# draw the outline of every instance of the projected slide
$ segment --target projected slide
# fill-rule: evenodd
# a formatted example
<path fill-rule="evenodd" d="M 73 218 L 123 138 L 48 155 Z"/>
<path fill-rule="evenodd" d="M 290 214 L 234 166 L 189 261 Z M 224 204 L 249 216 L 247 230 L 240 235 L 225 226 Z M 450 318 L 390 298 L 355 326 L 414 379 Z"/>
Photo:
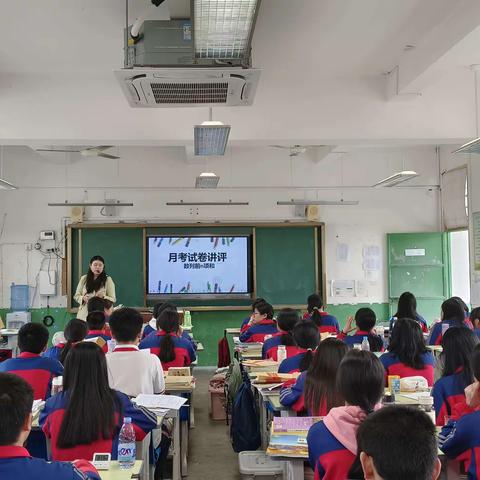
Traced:
<path fill-rule="evenodd" d="M 249 293 L 248 274 L 249 269 L 248 246 L 249 237 L 212 237 L 199 236 L 195 237 L 148 237 L 148 294 L 240 294 Z"/>

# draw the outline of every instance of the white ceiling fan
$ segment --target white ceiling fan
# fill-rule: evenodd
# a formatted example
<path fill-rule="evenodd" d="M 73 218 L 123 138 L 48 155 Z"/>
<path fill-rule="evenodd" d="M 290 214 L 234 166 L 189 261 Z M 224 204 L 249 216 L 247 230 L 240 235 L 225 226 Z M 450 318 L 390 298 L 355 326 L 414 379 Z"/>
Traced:
<path fill-rule="evenodd" d="M 36 148 L 36 152 L 42 152 L 75 153 L 79 153 L 83 156 L 90 157 L 101 157 L 111 159 L 119 159 L 120 157 L 106 153 L 104 151 L 114 147 L 112 146 L 97 146 L 93 147 L 85 147 L 87 148 L 73 147 L 69 148 L 63 147 L 57 148 L 53 147 L 49 148 Z"/>
<path fill-rule="evenodd" d="M 308 150 L 306 149 L 322 147 L 325 145 L 301 145 L 297 144 L 295 145 L 288 146 L 278 145 L 268 145 L 271 147 L 275 148 L 286 149 L 290 151 L 289 156 L 291 157 L 295 157 L 305 153 Z"/>

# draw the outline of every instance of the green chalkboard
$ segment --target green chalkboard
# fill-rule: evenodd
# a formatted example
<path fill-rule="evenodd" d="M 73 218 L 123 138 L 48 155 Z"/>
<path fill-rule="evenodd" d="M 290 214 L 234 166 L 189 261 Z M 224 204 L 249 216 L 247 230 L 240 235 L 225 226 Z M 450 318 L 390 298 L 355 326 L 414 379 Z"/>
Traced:
<path fill-rule="evenodd" d="M 256 260 L 257 282 L 257 296 L 266 298 L 273 304 L 305 304 L 308 295 L 316 291 L 316 264 L 315 245 L 317 240 L 315 236 L 316 229 L 312 227 L 300 227 L 294 228 L 288 227 L 270 228 L 258 227 L 256 231 Z"/>

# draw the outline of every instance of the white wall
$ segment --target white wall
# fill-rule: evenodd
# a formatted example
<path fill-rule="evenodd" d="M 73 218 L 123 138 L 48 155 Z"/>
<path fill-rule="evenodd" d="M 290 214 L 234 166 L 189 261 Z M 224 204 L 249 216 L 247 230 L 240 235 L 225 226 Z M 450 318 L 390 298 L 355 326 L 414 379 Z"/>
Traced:
<path fill-rule="evenodd" d="M 134 202 L 134 207 L 120 207 L 118 216 L 108 221 L 192 222 L 201 221 L 295 221 L 293 207 L 276 205 L 277 200 L 296 198 L 335 200 L 359 200 L 359 206 L 321 207 L 320 220 L 326 223 L 327 280 L 367 280 L 368 296 L 327 299 L 332 303 L 385 302 L 388 296 L 386 274 L 386 232 L 434 231 L 438 229 L 438 193 L 435 188 L 369 188 L 377 181 L 402 169 L 415 169 L 420 175 L 411 185 L 438 185 L 438 167 L 433 146 L 404 148 L 372 148 L 354 149 L 342 156 L 334 155 L 316 164 L 306 155 L 290 159 L 286 151 L 268 148 L 237 148 L 230 150 L 224 158 L 210 158 L 202 164 L 187 164 L 183 148 L 149 148 L 123 147 L 119 150 L 121 161 L 81 157 L 77 154 L 62 155 L 55 160 L 46 160 L 26 147 L 4 147 L 4 178 L 21 187 L 15 191 L 0 191 L 0 235 L 0 306 L 9 307 L 9 283 L 27 283 L 34 287 L 39 268 L 47 269 L 49 260 L 38 252 L 25 250 L 37 240 L 40 230 L 55 229 L 60 237 L 62 220 L 69 213 L 67 208 L 46 206 L 48 202 L 115 199 Z M 376 244 L 381 247 L 381 271 L 366 278 L 363 268 L 362 248 Z M 196 201 L 250 201 L 249 207 L 166 207 L 165 201 Z M 217 191 L 200 191 L 193 188 L 196 175 L 205 170 L 216 172 L 221 178 Z M 347 263 L 335 261 L 337 243 L 349 243 L 350 257 Z M 99 208 L 88 208 L 88 221 L 105 222 Z M 50 306 L 65 306 L 65 298 L 58 296 L 50 300 Z M 36 296 L 34 306 L 44 306 L 46 302 Z M 52 258 L 49 267 L 59 267 Z"/>

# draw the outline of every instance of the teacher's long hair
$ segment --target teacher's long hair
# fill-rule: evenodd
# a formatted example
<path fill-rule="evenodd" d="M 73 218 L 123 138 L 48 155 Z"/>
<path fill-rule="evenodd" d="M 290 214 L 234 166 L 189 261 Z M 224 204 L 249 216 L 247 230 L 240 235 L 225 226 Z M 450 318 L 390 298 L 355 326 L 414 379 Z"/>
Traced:
<path fill-rule="evenodd" d="M 65 360 L 64 383 L 64 393 L 68 399 L 57 442 L 57 448 L 72 448 L 78 445 L 90 444 L 100 439 L 109 439 L 113 437 L 117 424 L 114 413 L 118 412 L 120 418 L 122 418 L 121 406 L 114 390 L 109 387 L 106 359 L 104 354 L 99 346 L 92 342 L 81 342 L 71 349 Z"/>
<path fill-rule="evenodd" d="M 105 261 L 102 256 L 96 255 L 91 258 L 89 263 L 90 267 L 94 261 L 101 261 L 104 266 L 102 273 L 95 279 L 93 273 L 89 267 L 86 279 L 86 292 L 89 293 L 96 292 L 106 285 L 107 275 L 105 269 Z"/>

